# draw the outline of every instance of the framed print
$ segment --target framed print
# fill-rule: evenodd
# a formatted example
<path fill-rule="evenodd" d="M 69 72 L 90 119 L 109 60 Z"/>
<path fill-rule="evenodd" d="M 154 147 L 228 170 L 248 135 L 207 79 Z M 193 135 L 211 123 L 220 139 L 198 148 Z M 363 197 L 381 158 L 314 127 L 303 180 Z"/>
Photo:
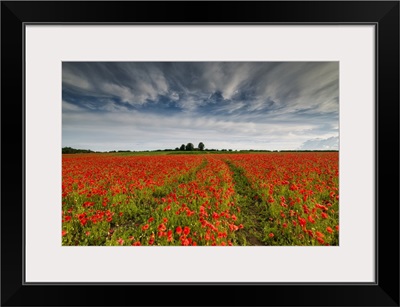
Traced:
<path fill-rule="evenodd" d="M 158 2 L 154 1 L 28 2 L 2 1 L 2 89 L 1 304 L 5 306 L 239 305 L 284 306 L 399 306 L 399 150 L 399 3 L 395 1 L 356 1 Z"/>

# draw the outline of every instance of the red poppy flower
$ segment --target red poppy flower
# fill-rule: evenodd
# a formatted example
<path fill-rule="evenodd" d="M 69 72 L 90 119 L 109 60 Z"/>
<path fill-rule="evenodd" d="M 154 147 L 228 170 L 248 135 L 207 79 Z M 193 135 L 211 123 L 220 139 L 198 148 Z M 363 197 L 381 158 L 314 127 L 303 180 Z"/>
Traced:
<path fill-rule="evenodd" d="M 303 205 L 303 210 L 305 214 L 308 214 L 309 212 L 309 207 L 308 209 L 307 205 Z"/>
<path fill-rule="evenodd" d="M 67 231 L 63 230 L 62 231 L 62 236 L 65 236 L 67 233 Z"/>
<path fill-rule="evenodd" d="M 188 239 L 187 238 L 183 238 L 182 237 L 181 242 L 183 246 L 188 246 L 190 243 Z"/>
<path fill-rule="evenodd" d="M 332 233 L 333 232 L 332 228 L 328 226 L 327 229 L 326 227 L 327 232 Z"/>
<path fill-rule="evenodd" d="M 158 230 L 162 232 L 166 230 L 166 227 L 164 223 L 163 223 L 158 226 Z"/>
<path fill-rule="evenodd" d="M 187 226 L 185 226 L 183 230 L 183 233 L 187 236 L 190 232 L 190 228 Z"/>
<path fill-rule="evenodd" d="M 167 235 L 167 241 L 170 242 L 173 240 L 173 235 L 172 230 L 168 230 Z"/>
<path fill-rule="evenodd" d="M 306 220 L 304 218 L 298 217 L 299 222 L 302 227 L 305 227 L 306 223 Z"/>
<path fill-rule="evenodd" d="M 227 234 L 224 232 L 218 232 L 218 238 L 222 238 L 227 237 Z"/>
<path fill-rule="evenodd" d="M 229 224 L 229 228 L 231 231 L 235 231 L 239 229 L 239 227 L 233 224 Z"/>
<path fill-rule="evenodd" d="M 142 229 L 144 231 L 148 229 L 149 227 L 149 225 L 147 224 L 143 226 Z"/>
<path fill-rule="evenodd" d="M 274 237 L 274 234 L 273 233 L 269 233 L 269 237 L 272 238 Z"/>
<path fill-rule="evenodd" d="M 176 229 L 176 233 L 179 234 L 183 233 L 182 232 L 182 230 L 181 226 L 178 226 Z"/>

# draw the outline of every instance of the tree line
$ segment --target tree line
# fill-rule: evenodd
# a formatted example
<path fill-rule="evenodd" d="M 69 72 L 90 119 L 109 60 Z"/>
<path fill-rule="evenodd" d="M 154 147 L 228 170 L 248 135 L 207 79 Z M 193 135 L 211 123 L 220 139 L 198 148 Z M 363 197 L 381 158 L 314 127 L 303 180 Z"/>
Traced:
<path fill-rule="evenodd" d="M 200 142 L 196 148 L 194 147 L 193 143 L 182 144 L 180 147 L 176 147 L 175 149 L 166 149 L 162 150 L 160 149 L 154 151 L 197 151 L 202 151 L 206 148 L 203 142 Z M 63 147 L 62 150 L 62 154 L 66 154 L 87 153 L 94 153 L 94 151 L 86 149 L 77 149 L 69 147 Z M 130 150 L 114 150 L 110 151 L 108 151 L 109 153 L 122 152 L 120 153 L 127 152 L 133 152 Z"/>
<path fill-rule="evenodd" d="M 84 149 L 77 149 L 69 147 L 64 147 L 62 148 L 62 152 L 63 154 L 67 154 L 84 153 L 93 153 L 93 151 L 92 150 Z"/>
<path fill-rule="evenodd" d="M 161 151 L 205 151 L 210 152 L 208 151 L 215 152 L 233 152 L 233 149 L 205 149 L 205 146 L 203 142 L 200 142 L 197 147 L 194 147 L 193 143 L 182 144 L 181 146 L 174 149 L 164 149 L 150 150 L 152 151 L 160 152 Z M 247 149 L 245 150 L 234 150 L 234 152 L 244 152 L 242 153 L 251 152 L 336 152 L 339 150 L 263 150 Z M 99 151 L 94 151 L 87 149 L 77 149 L 69 147 L 62 147 L 62 154 L 89 153 L 94 153 Z M 112 150 L 108 153 L 123 153 L 136 152 L 130 150 Z M 140 152 L 151 152 L 148 150 L 144 150 Z"/>

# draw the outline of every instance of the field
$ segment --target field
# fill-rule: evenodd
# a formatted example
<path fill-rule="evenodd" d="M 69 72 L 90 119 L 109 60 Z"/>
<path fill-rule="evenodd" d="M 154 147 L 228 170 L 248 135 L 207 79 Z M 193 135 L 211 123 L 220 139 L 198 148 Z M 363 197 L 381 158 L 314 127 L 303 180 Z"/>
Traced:
<path fill-rule="evenodd" d="M 288 246 L 339 245 L 339 229 L 338 152 L 272 152 L 268 153 L 249 153 L 154 155 L 105 154 L 99 153 L 62 155 L 62 245 L 129 246 L 167 246 L 171 245 L 182 246 L 267 246 L 271 245 Z"/>

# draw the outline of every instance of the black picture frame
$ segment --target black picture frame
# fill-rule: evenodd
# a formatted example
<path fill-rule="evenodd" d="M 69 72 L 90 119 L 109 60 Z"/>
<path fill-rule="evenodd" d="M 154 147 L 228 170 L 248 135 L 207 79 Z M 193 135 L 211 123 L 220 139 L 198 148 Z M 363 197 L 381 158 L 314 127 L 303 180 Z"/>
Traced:
<path fill-rule="evenodd" d="M 1 262 L 1 306 L 8 306 L 212 306 L 399 306 L 399 1 L 204 1 L 86 1 L 1 1 Z M 285 284 L 240 283 L 226 284 L 211 283 L 171 284 L 28 284 L 24 283 L 24 254 L 23 227 L 25 153 L 24 104 L 24 24 L 33 22 L 46 24 L 81 23 L 99 24 L 103 23 L 228 24 L 373 24 L 376 30 L 376 169 L 376 282 L 363 284 L 357 283 Z"/>

